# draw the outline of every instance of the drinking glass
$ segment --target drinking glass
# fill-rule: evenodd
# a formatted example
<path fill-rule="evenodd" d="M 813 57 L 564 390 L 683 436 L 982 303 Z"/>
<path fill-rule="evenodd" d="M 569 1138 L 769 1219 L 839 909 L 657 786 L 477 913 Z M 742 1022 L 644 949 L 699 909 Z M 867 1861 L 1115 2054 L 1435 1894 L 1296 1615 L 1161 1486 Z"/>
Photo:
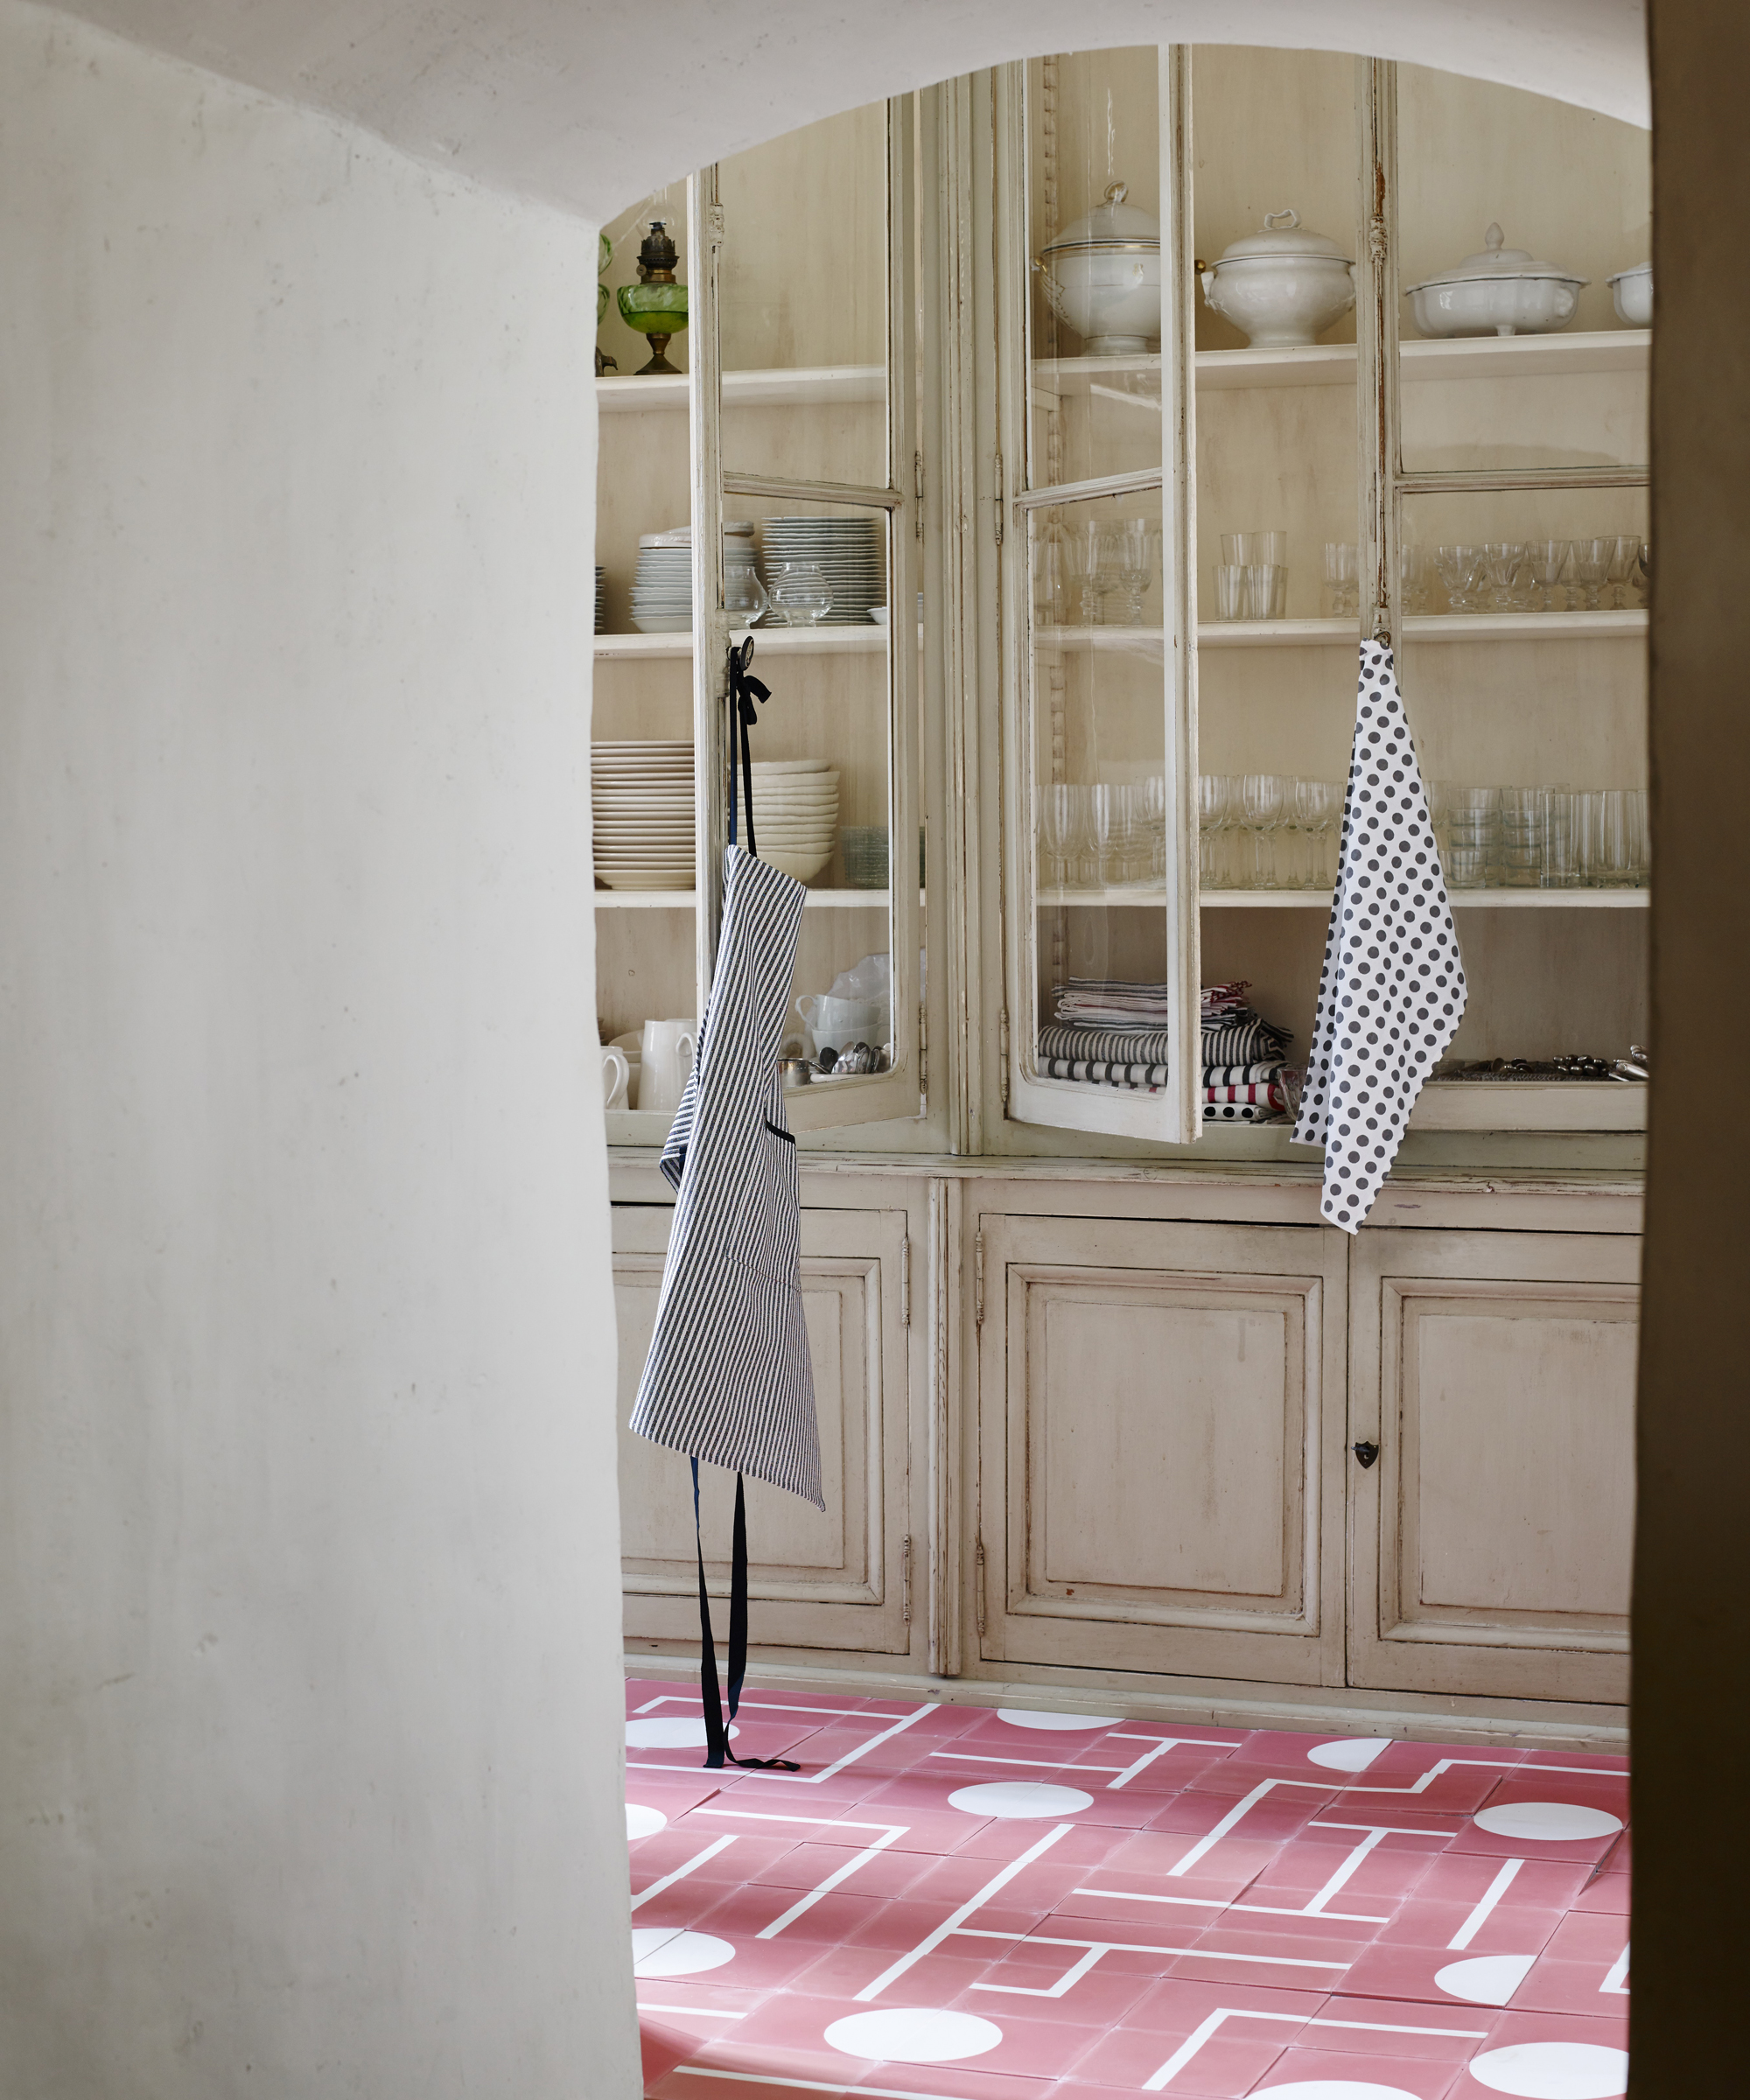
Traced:
<path fill-rule="evenodd" d="M 1631 583 L 1634 602 L 1642 608 L 1649 606 L 1652 564 L 1650 539 L 1642 538 Z"/>
<path fill-rule="evenodd" d="M 1486 542 L 1480 549 L 1483 564 L 1492 588 L 1490 604 L 1493 610 L 1504 612 L 1514 608 L 1514 581 L 1526 553 L 1523 542 Z"/>
<path fill-rule="evenodd" d="M 1613 537 L 1574 541 L 1572 544 L 1572 556 L 1575 578 L 1583 590 L 1583 608 L 1593 612 L 1602 608 L 1602 592 L 1607 586 L 1617 542 Z"/>
<path fill-rule="evenodd" d="M 1204 888 L 1218 890 L 1235 886 L 1231 868 L 1231 840 L 1239 813 L 1235 776 L 1203 774 L 1199 778 L 1200 853 L 1200 879 Z"/>
<path fill-rule="evenodd" d="M 1124 521 L 1114 533 L 1114 587 L 1118 601 L 1120 625 L 1141 626 L 1144 617 L 1144 599 L 1155 575 L 1158 534 L 1144 519 Z"/>
<path fill-rule="evenodd" d="M 1532 578 L 1542 592 L 1541 611 L 1549 612 L 1566 609 L 1568 593 L 1560 587 L 1562 577 L 1569 561 L 1572 545 L 1566 540 L 1547 539 L 1528 542 L 1527 555 Z"/>
<path fill-rule="evenodd" d="M 1345 790 L 1342 783 L 1297 779 L 1293 783 L 1293 818 L 1299 833 L 1299 858 L 1297 886 L 1323 889 L 1334 886 L 1336 876 L 1334 849 L 1337 839 Z"/>
<path fill-rule="evenodd" d="M 1141 785 L 1142 821 L 1144 827 L 1147 847 L 1147 876 L 1152 882 L 1164 882 L 1166 874 L 1166 809 L 1165 774 L 1150 774 Z"/>
<path fill-rule="evenodd" d="M 1243 617 L 1245 569 L 1242 565 L 1223 564 L 1215 567 L 1215 619 L 1221 621 L 1236 621 Z"/>
<path fill-rule="evenodd" d="M 1244 617 L 1249 620 L 1260 620 L 1280 617 L 1285 600 L 1286 568 L 1275 564 L 1259 563 L 1246 565 L 1242 571 L 1244 581 Z"/>
<path fill-rule="evenodd" d="M 1399 550 L 1399 561 L 1402 608 L 1406 614 L 1424 614 L 1432 609 L 1432 593 L 1425 549 L 1414 542 L 1401 542 Z"/>
<path fill-rule="evenodd" d="M 1096 860 L 1096 882 L 1101 886 L 1118 886 L 1126 880 L 1125 858 L 1129 812 L 1122 784 L 1102 781 L 1095 783 L 1091 790 L 1091 837 Z"/>
<path fill-rule="evenodd" d="M 1100 624 L 1101 612 L 1098 585 L 1100 529 L 1096 520 L 1082 520 L 1064 530 L 1064 559 L 1067 592 L 1067 619 L 1070 623 L 1088 626 Z"/>
<path fill-rule="evenodd" d="M 1040 842 L 1042 849 L 1041 887 L 1074 887 L 1080 872 L 1078 858 L 1082 843 L 1082 811 L 1079 790 L 1072 783 L 1046 783 L 1040 794 L 1039 813 Z"/>
<path fill-rule="evenodd" d="M 1469 612 L 1477 610 L 1474 592 L 1481 560 L 1478 550 L 1471 545 L 1441 545 L 1435 549 L 1434 563 L 1452 612 Z"/>
<path fill-rule="evenodd" d="M 1357 547 L 1351 543 L 1326 542 L 1324 550 L 1324 575 L 1327 613 L 1332 617 L 1350 617 L 1359 612 L 1359 593 Z"/>
<path fill-rule="evenodd" d="M 1284 821 L 1290 784 L 1283 776 L 1258 774 L 1242 776 L 1242 822 L 1248 836 L 1249 857 L 1242 858 L 1239 872 L 1240 886 L 1253 888 L 1278 887 L 1276 860 L 1277 831 Z"/>
<path fill-rule="evenodd" d="M 1035 543 L 1033 556 L 1034 610 L 1042 625 L 1067 625 L 1070 592 L 1062 526 L 1054 523 L 1040 527 Z"/>
<path fill-rule="evenodd" d="M 768 573 L 768 594 L 773 606 L 787 626 L 811 627 L 830 609 L 834 597 L 820 564 L 810 562 L 778 563 Z"/>
<path fill-rule="evenodd" d="M 1549 788 L 1544 793 L 1544 853 L 1539 883 L 1545 888 L 1578 887 L 1584 881 L 1583 842 L 1586 795 L 1563 788 Z"/>
<path fill-rule="evenodd" d="M 1548 789 L 1539 788 L 1503 788 L 1499 790 L 1499 836 L 1494 867 L 1501 887 L 1541 887 L 1544 871 Z"/>
<path fill-rule="evenodd" d="M 1435 786 L 1432 797 L 1436 836 L 1448 888 L 1480 888 L 1487 886 L 1498 846 L 1498 791 L 1492 788 L 1439 783 Z"/>
<path fill-rule="evenodd" d="M 1635 887 L 1643 886 L 1646 875 L 1645 793 L 1641 790 L 1604 790 L 1587 799 L 1596 807 L 1588 826 L 1589 880 L 1597 887 Z"/>
<path fill-rule="evenodd" d="M 1286 533 L 1281 530 L 1223 534 L 1221 537 L 1222 558 L 1225 564 L 1242 565 L 1266 564 L 1275 566 L 1284 566 L 1286 556 Z"/>
<path fill-rule="evenodd" d="M 1120 592 L 1124 563 L 1124 543 L 1121 528 L 1109 525 L 1100 530 L 1096 538 L 1093 586 L 1100 603 L 1096 617 L 1096 624 L 1107 624 L 1112 620 L 1105 601 Z M 1125 624 L 1121 599 L 1116 624 Z"/>
<path fill-rule="evenodd" d="M 1611 605 L 1617 609 L 1628 609 L 1631 603 L 1629 586 L 1638 564 L 1641 545 L 1640 536 L 1618 536 L 1614 542 L 1608 572 Z"/>

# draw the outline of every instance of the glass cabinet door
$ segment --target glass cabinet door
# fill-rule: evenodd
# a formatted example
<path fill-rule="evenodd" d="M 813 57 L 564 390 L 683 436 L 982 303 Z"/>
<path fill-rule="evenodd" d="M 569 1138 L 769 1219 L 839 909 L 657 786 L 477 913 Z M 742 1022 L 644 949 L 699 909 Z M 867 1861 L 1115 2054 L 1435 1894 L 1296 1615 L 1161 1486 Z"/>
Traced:
<path fill-rule="evenodd" d="M 1197 984 L 1194 525 L 1190 489 L 1191 403 L 1186 371 L 1188 122 L 1182 53 L 1150 49 L 1059 55 L 1013 71 L 999 91 L 997 215 L 1002 373 L 1025 387 L 1025 438 L 1004 516 L 1004 641 L 1012 721 L 1004 735 L 1008 1113 L 1024 1122 L 1181 1143 L 1197 1136 L 1200 1082 Z"/>
<path fill-rule="evenodd" d="M 909 98 L 850 111 L 705 170 L 617 225 L 604 337 L 620 368 L 597 383 L 603 419 L 600 504 L 606 580 L 596 650 L 597 949 L 602 1036 L 633 1055 L 630 1099 L 608 1112 L 612 1142 L 660 1144 L 673 1103 L 636 1058 L 644 1020 L 686 1017 L 666 1033 L 695 1039 L 715 963 L 727 826 L 728 651 L 752 636 L 752 674 L 771 690 L 752 732 L 757 851 L 808 886 L 785 1046 L 815 1071 L 787 1100 L 799 1131 L 919 1115 L 921 1092 L 917 477 L 913 432 L 916 347 L 912 103 Z M 673 377 L 647 367 L 648 341 L 615 319 L 658 218 L 685 294 L 684 322 L 666 346 Z M 690 875 L 674 870 L 682 829 Z"/>
<path fill-rule="evenodd" d="M 709 172 L 720 237 L 711 313 L 711 368 L 698 387 L 698 557 L 720 550 L 715 575 L 698 575 L 697 704 L 718 731 L 704 836 L 715 865 L 726 832 L 728 723 L 722 718 L 727 650 L 753 636 L 752 674 L 771 690 L 752 732 L 757 852 L 808 885 L 785 1046 L 812 1074 L 787 1096 L 788 1117 L 798 1132 L 918 1115 L 921 1093 L 919 1023 L 921 934 L 917 723 L 919 592 L 914 408 L 916 383 L 914 134 L 911 99 L 863 107 L 774 141 Z"/>

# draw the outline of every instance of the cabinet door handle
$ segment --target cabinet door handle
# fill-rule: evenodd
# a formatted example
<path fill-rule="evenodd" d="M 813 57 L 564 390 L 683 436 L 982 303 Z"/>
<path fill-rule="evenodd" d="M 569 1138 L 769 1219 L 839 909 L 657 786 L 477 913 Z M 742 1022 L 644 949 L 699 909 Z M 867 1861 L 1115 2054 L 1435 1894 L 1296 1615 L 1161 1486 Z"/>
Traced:
<path fill-rule="evenodd" d="M 1370 1468 L 1379 1457 L 1379 1446 L 1372 1442 L 1364 1440 L 1356 1442 L 1352 1447 L 1353 1452 L 1363 1469 Z"/>

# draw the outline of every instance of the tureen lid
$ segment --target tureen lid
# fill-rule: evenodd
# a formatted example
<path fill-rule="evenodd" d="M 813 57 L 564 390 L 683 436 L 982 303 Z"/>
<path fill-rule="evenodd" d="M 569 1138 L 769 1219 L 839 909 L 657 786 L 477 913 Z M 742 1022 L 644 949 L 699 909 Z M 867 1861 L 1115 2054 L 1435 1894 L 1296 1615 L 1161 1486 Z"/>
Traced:
<path fill-rule="evenodd" d="M 1065 229 L 1041 251 L 1043 256 L 1070 252 L 1144 250 L 1158 253 L 1160 242 L 1159 220 L 1125 202 L 1129 186 L 1116 182 L 1107 189 L 1104 202 Z"/>
<path fill-rule="evenodd" d="M 1218 270 L 1222 263 L 1250 259 L 1326 257 L 1351 264 L 1354 259 L 1345 255 L 1338 242 L 1327 235 L 1302 228 L 1298 211 L 1291 208 L 1265 214 L 1261 232 L 1236 240 L 1225 248 L 1214 265 Z"/>
<path fill-rule="evenodd" d="M 1608 284 L 1614 285 L 1626 278 L 1643 275 L 1650 275 L 1652 268 L 1650 261 L 1612 275 L 1606 280 Z"/>
<path fill-rule="evenodd" d="M 1487 228 L 1484 250 L 1466 257 L 1460 263 L 1406 290 L 1410 292 L 1450 284 L 1516 278 L 1550 278 L 1581 287 L 1589 282 L 1552 263 L 1535 258 L 1527 249 L 1503 247 L 1504 234 L 1499 223 L 1493 223 Z"/>

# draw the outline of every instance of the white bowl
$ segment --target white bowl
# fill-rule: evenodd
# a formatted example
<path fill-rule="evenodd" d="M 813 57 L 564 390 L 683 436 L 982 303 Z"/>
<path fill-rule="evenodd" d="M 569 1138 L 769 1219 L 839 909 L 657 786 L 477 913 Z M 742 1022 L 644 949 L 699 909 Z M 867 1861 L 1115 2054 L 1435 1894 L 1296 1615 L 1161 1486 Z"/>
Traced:
<path fill-rule="evenodd" d="M 1628 326 L 1641 327 L 1650 326 L 1653 317 L 1653 291 L 1652 266 L 1650 262 L 1628 270 L 1616 274 L 1607 280 L 1612 290 L 1614 310 L 1619 318 Z"/>
<path fill-rule="evenodd" d="M 867 618 L 869 621 L 878 626 L 886 626 L 888 620 L 888 608 L 885 606 L 867 607 Z"/>
<path fill-rule="evenodd" d="M 1245 334 L 1251 347 L 1270 348 L 1307 346 L 1354 304 L 1353 263 L 1332 237 L 1302 228 L 1297 210 L 1287 208 L 1266 214 L 1260 232 L 1235 240 L 1200 278 L 1207 304 Z"/>
<path fill-rule="evenodd" d="M 1409 289 L 1416 326 L 1424 337 L 1437 339 L 1475 335 L 1550 332 L 1566 326 L 1576 311 L 1578 291 L 1588 281 L 1534 257 L 1527 250 L 1504 248 L 1502 227 L 1492 223 L 1486 232 L 1486 248 L 1438 276 Z"/>

